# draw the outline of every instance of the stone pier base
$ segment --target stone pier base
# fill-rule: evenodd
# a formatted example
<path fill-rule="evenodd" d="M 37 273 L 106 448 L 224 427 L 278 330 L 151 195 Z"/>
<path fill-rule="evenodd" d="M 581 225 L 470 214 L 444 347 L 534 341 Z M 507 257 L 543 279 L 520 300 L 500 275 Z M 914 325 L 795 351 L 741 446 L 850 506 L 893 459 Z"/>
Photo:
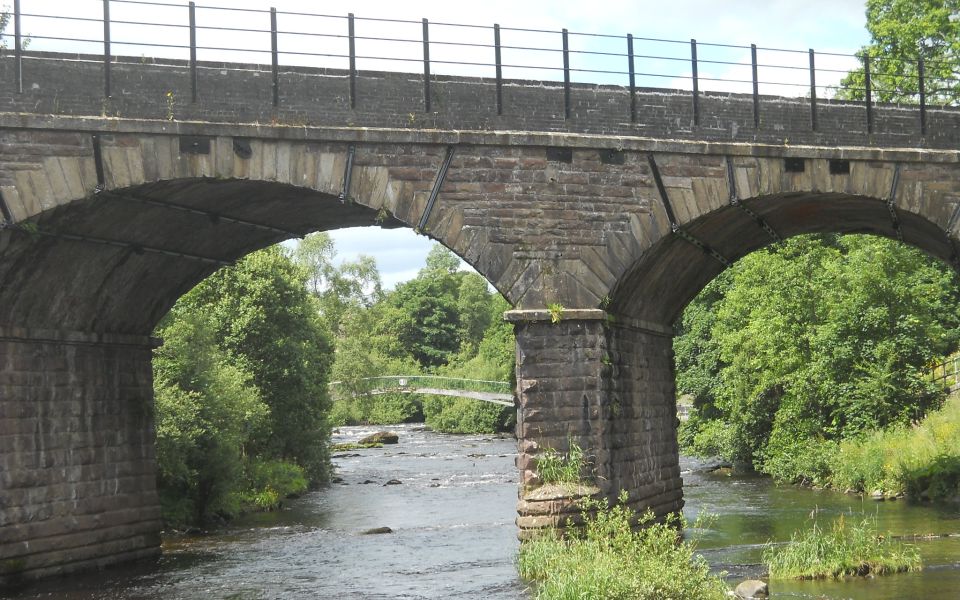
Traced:
<path fill-rule="evenodd" d="M 563 526 L 571 516 L 576 521 L 576 498 L 585 495 L 614 501 L 625 490 L 629 505 L 640 513 L 649 509 L 658 517 L 682 510 L 683 504 L 676 429 L 677 425 L 671 330 L 666 326 L 637 322 L 621 322 L 600 310 L 566 310 L 560 313 L 515 310 L 505 314 L 515 325 L 517 344 L 518 444 L 521 487 L 517 521 L 522 539 L 547 526 Z M 571 442 L 578 444 L 589 458 L 583 477 L 596 485 L 595 489 L 582 488 L 566 500 L 544 491 L 537 469 L 537 454 L 551 448 L 566 453 Z"/>
<path fill-rule="evenodd" d="M 160 512 L 155 479 L 154 429 L 152 411 L 151 339 L 144 337 L 0 328 L 0 588 L 40 577 L 96 568 L 127 560 L 155 556 L 159 553 Z"/>

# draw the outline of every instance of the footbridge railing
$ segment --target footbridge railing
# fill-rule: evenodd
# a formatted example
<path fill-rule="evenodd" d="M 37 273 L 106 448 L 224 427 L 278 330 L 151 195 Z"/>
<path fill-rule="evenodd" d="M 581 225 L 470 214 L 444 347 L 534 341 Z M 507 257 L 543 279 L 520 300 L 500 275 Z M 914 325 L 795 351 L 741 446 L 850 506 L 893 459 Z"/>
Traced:
<path fill-rule="evenodd" d="M 335 381 L 328 384 L 332 395 L 338 398 L 346 398 L 394 393 L 412 393 L 466 398 L 499 404 L 505 406 L 514 406 L 513 384 L 509 382 L 448 377 L 428 375 L 397 375 L 372 377 L 349 381 Z"/>

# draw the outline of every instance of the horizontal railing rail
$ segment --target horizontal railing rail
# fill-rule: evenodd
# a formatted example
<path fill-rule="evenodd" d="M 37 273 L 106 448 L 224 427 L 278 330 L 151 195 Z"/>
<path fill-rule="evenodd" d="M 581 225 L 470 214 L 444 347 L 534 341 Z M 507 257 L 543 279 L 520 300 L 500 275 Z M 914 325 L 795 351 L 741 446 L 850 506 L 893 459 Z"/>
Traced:
<path fill-rule="evenodd" d="M 472 392 L 484 392 L 510 395 L 513 391 L 513 385 L 509 382 L 448 377 L 428 375 L 399 375 L 395 376 L 382 376 L 363 378 L 351 381 L 338 381 L 330 382 L 329 387 L 334 391 L 345 389 L 352 394 L 359 394 L 371 392 L 377 390 L 398 390 L 435 389 L 456 390 Z"/>
<path fill-rule="evenodd" d="M 636 92 L 650 87 L 684 91 L 690 94 L 694 126 L 702 120 L 699 98 L 704 93 L 742 93 L 753 96 L 753 122 L 760 128 L 761 95 L 799 97 L 810 103 L 810 129 L 817 130 L 817 104 L 839 96 L 863 104 L 866 131 L 873 132 L 873 107 L 877 100 L 893 99 L 916 105 L 919 131 L 926 134 L 926 112 L 931 105 L 954 106 L 960 96 L 960 76 L 951 64 L 928 59 L 920 47 L 912 58 L 873 57 L 861 52 L 851 54 L 634 35 L 442 22 L 310 12 L 140 0 L 76 0 L 68 4 L 46 0 L 13 0 L 12 29 L 0 35 L 16 61 L 16 90 L 22 94 L 25 49 L 56 52 L 84 50 L 95 44 L 103 61 L 104 97 L 112 96 L 111 64 L 118 48 L 125 51 L 150 50 L 151 57 L 188 60 L 191 71 L 191 99 L 196 103 L 199 93 L 197 72 L 205 62 L 222 61 L 226 57 L 254 57 L 257 63 L 269 56 L 274 106 L 282 103 L 280 65 L 342 69 L 348 73 L 350 106 L 356 108 L 356 79 L 361 71 L 405 71 L 415 63 L 423 82 L 423 108 L 432 111 L 431 80 L 440 74 L 489 78 L 496 82 L 497 114 L 505 111 L 502 87 L 507 81 L 533 79 L 559 82 L 564 87 L 564 117 L 572 118 L 571 87 L 577 84 L 619 85 L 630 90 L 629 120 L 639 120 Z M 855 69 L 861 73 L 842 84 L 841 79 Z M 887 76 L 881 67 L 899 72 Z"/>
<path fill-rule="evenodd" d="M 960 354 L 955 354 L 948 357 L 943 361 L 930 368 L 928 372 L 928 377 L 932 382 L 941 384 L 945 387 L 953 387 L 960 383 Z"/>

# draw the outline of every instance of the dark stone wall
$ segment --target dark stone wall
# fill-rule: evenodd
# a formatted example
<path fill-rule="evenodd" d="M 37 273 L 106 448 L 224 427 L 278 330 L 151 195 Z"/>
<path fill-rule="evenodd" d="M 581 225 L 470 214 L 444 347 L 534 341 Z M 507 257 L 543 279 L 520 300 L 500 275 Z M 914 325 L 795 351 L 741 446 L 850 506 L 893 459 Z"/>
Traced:
<path fill-rule="evenodd" d="M 13 59 L 8 53 L 0 62 L 0 110 L 11 112 L 299 125 L 423 129 L 514 130 L 797 145 L 954 148 L 960 140 L 960 111 L 953 109 L 929 109 L 926 136 L 921 135 L 919 110 L 915 106 L 875 105 L 873 133 L 868 133 L 865 107 L 861 103 L 821 100 L 818 105 L 818 130 L 812 131 L 809 101 L 802 98 L 760 97 L 760 128 L 754 126 L 752 95 L 708 92 L 700 95 L 700 124 L 695 126 L 691 93 L 678 90 L 644 88 L 637 91 L 637 121 L 630 122 L 630 97 L 626 87 L 573 84 L 570 118 L 565 118 L 562 85 L 555 82 L 508 80 L 503 87 L 503 115 L 497 115 L 495 83 L 492 79 L 440 76 L 431 79 L 431 113 L 425 113 L 422 74 L 378 72 L 361 72 L 358 78 L 356 108 L 351 109 L 347 71 L 281 66 L 279 107 L 273 107 L 272 76 L 268 66 L 233 63 L 201 63 L 198 72 L 198 103 L 191 103 L 190 74 L 185 62 L 114 56 L 111 98 L 104 98 L 103 61 L 95 56 L 28 52 L 23 64 L 24 94 L 16 94 Z"/>
<path fill-rule="evenodd" d="M 0 332 L 0 587 L 26 579 L 98 567 L 121 561 L 158 555 L 159 551 L 160 511 L 156 490 L 154 435 L 152 404 L 151 348 L 146 338 L 73 334 L 5 329 Z"/>
<path fill-rule="evenodd" d="M 612 501 L 623 491 L 628 492 L 628 505 L 640 513 L 650 508 L 658 517 L 683 509 L 676 431 L 677 419 L 674 390 L 672 339 L 668 329 L 656 331 L 617 322 L 598 310 L 568 311 L 559 322 L 553 322 L 539 311 L 512 311 L 507 318 L 515 322 L 517 338 L 518 429 L 519 452 L 517 462 L 522 477 L 517 522 L 523 538 L 538 528 L 564 525 L 569 517 L 575 520 L 579 510 L 569 498 L 543 494 L 537 467 L 537 456 L 549 448 L 566 453 L 573 441 L 585 451 L 588 463 L 582 476 L 596 484 L 596 496 Z"/>
<path fill-rule="evenodd" d="M 616 318 L 607 330 L 611 368 L 611 419 L 607 450 L 603 455 L 610 465 L 606 470 L 609 474 L 611 494 L 624 490 L 629 493 L 631 505 L 640 512 L 650 508 L 657 516 L 680 511 L 683 506 L 677 435 L 678 420 L 675 391 L 674 362 L 672 338 L 667 327 L 662 331 L 653 331 L 625 323 Z"/>

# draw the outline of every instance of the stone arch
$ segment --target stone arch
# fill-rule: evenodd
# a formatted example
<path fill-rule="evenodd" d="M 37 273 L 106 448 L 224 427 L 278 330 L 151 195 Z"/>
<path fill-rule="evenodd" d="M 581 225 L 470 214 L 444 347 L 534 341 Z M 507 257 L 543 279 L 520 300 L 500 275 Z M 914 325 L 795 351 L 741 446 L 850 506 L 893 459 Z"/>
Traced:
<path fill-rule="evenodd" d="M 463 257 L 488 279 L 483 258 L 462 242 L 472 232 L 462 226 L 462 212 L 438 202 L 432 211 L 426 207 L 437 171 L 444 160 L 444 145 L 363 145 L 245 138 L 123 134 L 95 135 L 60 133 L 59 144 L 74 151 L 40 159 L 32 166 L 15 172 L 2 190 L 5 209 L 14 225 L 0 232 L 0 326 L 27 328 L 146 335 L 177 298 L 210 273 L 260 247 L 315 231 L 355 226 L 408 227 L 421 230 Z"/>
<path fill-rule="evenodd" d="M 777 240 L 808 232 L 873 233 L 904 241 L 956 267 L 960 197 L 955 193 L 956 165 L 801 158 L 805 171 L 789 171 L 784 157 L 748 157 L 661 155 L 650 157 L 649 177 L 659 180 L 647 219 L 639 224 L 631 263 L 622 270 L 602 309 L 570 311 L 551 325 L 547 315 L 529 315 L 527 324 L 516 314 L 521 359 L 518 363 L 519 424 L 521 477 L 526 488 L 537 486 L 536 456 L 545 447 L 564 449 L 573 438 L 592 455 L 592 470 L 602 495 L 612 499 L 625 490 L 635 510 L 651 509 L 659 516 L 682 509 L 683 502 L 676 433 L 677 420 L 673 352 L 673 326 L 685 306 L 711 280 L 734 261 Z M 545 503 L 534 493 L 521 494 L 519 525 L 530 529 L 559 524 L 576 510 L 555 499 Z M 557 347 L 556 351 L 524 361 L 523 348 Z M 562 365 L 564 355 L 574 359 Z"/>
<path fill-rule="evenodd" d="M 819 155 L 790 157 L 664 155 L 651 158 L 651 165 L 664 185 L 656 193 L 648 225 L 627 267 L 621 270 L 608 296 L 608 312 L 669 328 L 695 294 L 729 264 L 762 247 L 794 235 L 820 232 L 871 233 L 904 241 L 955 266 L 960 235 L 960 170 L 954 162 L 923 162 L 919 155 L 910 156 L 911 160 L 884 159 L 882 150 L 852 159 L 837 159 Z"/>
<path fill-rule="evenodd" d="M 19 577 L 34 578 L 154 555 L 159 552 L 160 510 L 156 491 L 151 359 L 155 341 L 148 336 L 175 300 L 214 270 L 266 245 L 314 231 L 360 225 L 420 228 L 476 266 L 489 279 L 489 263 L 467 243 L 476 232 L 463 226 L 461 209 L 438 202 L 431 213 L 426 206 L 447 146 L 434 144 L 360 144 L 227 136 L 119 133 L 31 132 L 20 141 L 17 168 L 0 169 L 0 446 L 0 527 L 12 533 L 0 542 L 0 586 Z M 8 168 L 12 161 L 0 149 L 0 163 Z"/>
<path fill-rule="evenodd" d="M 610 434 L 602 443 L 612 488 L 627 489 L 642 508 L 652 508 L 659 513 L 677 510 L 682 506 L 682 481 L 680 477 L 676 433 L 676 396 L 672 343 L 674 323 L 695 295 L 730 263 L 773 242 L 799 234 L 824 232 L 870 233 L 902 240 L 957 267 L 953 236 L 936 224 L 947 212 L 939 205 L 935 211 L 919 214 L 885 199 L 833 192 L 789 191 L 747 199 L 713 210 L 683 225 L 688 238 L 677 232 L 658 240 L 632 267 L 611 294 L 610 321 L 606 327 L 606 344 L 613 363 L 609 402 L 618 414 L 611 412 Z"/>

